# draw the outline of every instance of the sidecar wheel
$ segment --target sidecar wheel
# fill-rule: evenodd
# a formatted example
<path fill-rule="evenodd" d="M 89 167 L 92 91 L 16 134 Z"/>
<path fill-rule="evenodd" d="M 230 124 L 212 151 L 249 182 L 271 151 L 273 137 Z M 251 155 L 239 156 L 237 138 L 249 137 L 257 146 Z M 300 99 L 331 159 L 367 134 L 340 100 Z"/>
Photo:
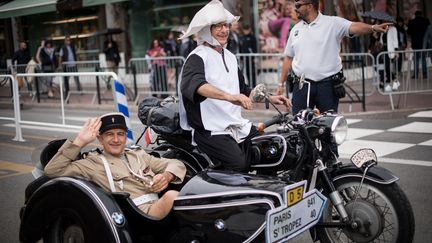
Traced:
<path fill-rule="evenodd" d="M 412 208 L 406 196 L 396 183 L 385 185 L 379 184 L 369 181 L 364 181 L 357 200 L 353 200 L 360 184 L 360 178 L 344 178 L 335 182 L 335 186 L 342 196 L 348 215 L 354 219 L 356 227 L 347 226 L 343 228 L 329 227 L 331 228 L 317 227 L 313 237 L 319 239 L 321 243 L 363 242 L 386 242 L 407 243 L 412 242 L 415 228 L 415 223 Z M 340 222 L 341 220 L 336 210 L 330 202 L 327 208 L 323 213 L 322 222 Z"/>
<path fill-rule="evenodd" d="M 85 243 L 84 231 L 80 223 L 73 219 L 69 217 L 60 217 L 54 222 L 44 237 L 44 243 L 70 243 L 68 242 L 77 243 Z"/>

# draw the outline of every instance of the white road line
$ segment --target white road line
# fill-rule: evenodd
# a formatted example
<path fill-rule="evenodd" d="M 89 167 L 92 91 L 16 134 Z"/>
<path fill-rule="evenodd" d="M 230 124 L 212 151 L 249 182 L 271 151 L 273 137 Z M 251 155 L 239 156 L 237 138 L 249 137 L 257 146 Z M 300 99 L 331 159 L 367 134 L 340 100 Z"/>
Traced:
<path fill-rule="evenodd" d="M 416 145 L 416 144 L 403 143 L 387 142 L 378 141 L 364 140 L 347 140 L 343 144 L 339 146 L 338 151 L 339 149 L 339 154 L 346 154 L 350 155 L 363 148 L 373 148 L 375 151 L 378 157 L 383 157 L 386 155 L 400 151 Z"/>
<path fill-rule="evenodd" d="M 359 138 L 384 132 L 384 130 L 369 129 L 353 128 L 348 128 L 347 140 L 354 140 Z"/>
<path fill-rule="evenodd" d="M 410 115 L 407 117 L 413 117 L 428 118 L 432 118 L 432 111 L 419 111 L 421 112 L 417 112 Z"/>
<path fill-rule="evenodd" d="M 360 122 L 363 120 L 361 119 L 346 119 L 348 124 L 348 125 Z"/>
<path fill-rule="evenodd" d="M 428 166 L 428 167 L 432 166 L 432 161 L 415 160 L 397 159 L 393 158 L 379 157 L 378 159 L 378 163 L 387 163 L 398 164 L 411 165 L 424 166 Z M 340 157 L 340 159 L 348 159 L 348 160 L 352 157 L 349 155 L 345 154 L 341 154 Z"/>
<path fill-rule="evenodd" d="M 401 126 L 392 128 L 387 130 L 387 131 L 394 132 L 400 132 L 419 133 L 432 133 L 432 122 L 412 122 Z"/>
<path fill-rule="evenodd" d="M 428 141 L 423 142 L 417 145 L 428 146 L 432 146 L 432 140 L 428 140 Z"/>

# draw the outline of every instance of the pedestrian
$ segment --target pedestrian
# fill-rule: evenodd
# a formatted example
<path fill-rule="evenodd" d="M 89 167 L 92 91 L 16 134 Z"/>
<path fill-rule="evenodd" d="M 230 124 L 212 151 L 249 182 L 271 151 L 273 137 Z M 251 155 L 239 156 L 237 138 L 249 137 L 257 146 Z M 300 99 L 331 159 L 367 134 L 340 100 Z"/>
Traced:
<path fill-rule="evenodd" d="M 41 49 L 39 54 L 39 58 L 41 65 L 42 72 L 47 73 L 52 73 L 56 70 L 57 60 L 55 53 L 55 49 L 51 40 L 47 40 L 45 41 L 44 42 L 44 48 Z M 53 77 L 45 77 L 44 80 L 45 86 L 47 90 L 47 94 L 49 98 L 50 98 L 54 97 L 53 90 Z"/>
<path fill-rule="evenodd" d="M 168 90 L 172 90 L 175 89 L 176 79 L 176 78 L 178 74 L 178 70 L 177 59 L 171 58 L 173 59 L 167 59 L 167 74 Z M 164 50 L 167 56 L 178 56 L 177 48 L 177 44 L 176 40 L 174 36 L 174 32 L 170 31 L 168 34 L 167 39 L 164 40 Z"/>
<path fill-rule="evenodd" d="M 421 63 L 423 79 L 427 79 L 428 77 L 427 73 L 426 58 L 426 53 L 422 52 L 424 37 L 427 29 L 430 23 L 428 19 L 421 14 L 423 13 L 419 10 L 415 12 L 415 18 L 409 21 L 408 26 L 407 32 L 411 39 L 411 46 L 414 51 L 415 60 L 414 65 L 414 72 L 411 77 L 412 79 L 419 77 L 420 62 Z"/>
<path fill-rule="evenodd" d="M 16 73 L 25 73 L 26 66 L 27 64 L 30 60 L 31 59 L 30 52 L 25 41 L 21 41 L 19 44 L 19 48 L 14 54 L 12 58 L 12 66 L 13 66 Z M 25 82 L 25 78 L 23 77 L 19 77 L 15 78 L 17 79 L 19 89 L 20 89 L 24 86 Z"/>
<path fill-rule="evenodd" d="M 120 58 L 118 46 L 116 41 L 113 40 L 111 35 L 109 35 L 104 43 L 104 51 L 107 67 L 107 71 L 109 71 L 117 73 L 118 71 L 118 66 L 120 62 L 121 58 Z M 107 89 L 111 89 L 110 79 L 109 78 L 106 84 L 107 86 Z"/>
<path fill-rule="evenodd" d="M 186 38 L 181 39 L 181 43 L 179 49 L 179 55 L 185 58 L 187 58 L 190 53 L 197 47 L 196 37 L 197 36 L 193 35 Z"/>
<path fill-rule="evenodd" d="M 240 39 L 240 52 L 243 53 L 257 53 L 257 41 L 255 35 L 253 34 L 252 29 L 250 25 L 245 24 L 243 27 L 243 34 Z M 256 85 L 256 76 L 255 57 L 251 56 L 246 56 L 248 57 L 243 58 L 243 66 L 245 69 L 247 78 L 251 87 L 255 87 Z"/>
<path fill-rule="evenodd" d="M 292 101 L 294 114 L 307 107 L 307 93 L 308 89 L 299 89 L 299 79 L 303 74 L 310 83 L 310 93 L 309 108 L 318 108 L 321 112 L 332 111 L 337 112 L 339 99 L 345 96 L 345 90 L 343 86 L 344 78 L 342 70 L 342 64 L 340 56 L 341 40 L 346 36 L 370 34 L 374 32 L 386 32 L 390 24 L 386 23 L 378 25 L 371 25 L 360 22 L 352 22 L 337 16 L 327 16 L 322 14 L 319 10 L 319 0 L 305 1 L 301 0 L 295 2 L 296 11 L 300 20 L 293 28 L 290 33 L 284 53 L 285 57 L 283 62 L 282 73 L 277 91 L 277 94 L 283 94 L 285 82 L 289 70 L 292 69 L 295 76 Z"/>
<path fill-rule="evenodd" d="M 239 19 L 226 10 L 219 0 L 213 0 L 196 13 L 184 35 L 179 38 L 184 39 L 193 34 L 198 34 L 198 45 L 188 57 L 182 69 L 181 79 L 178 86 L 180 122 L 181 127 L 188 131 L 192 131 L 193 139 L 200 151 L 206 153 L 216 165 L 221 165 L 223 169 L 238 171 L 247 171 L 249 167 L 250 157 L 251 138 L 256 135 L 256 129 L 249 120 L 242 117 L 241 113 L 242 108 L 247 109 L 252 109 L 252 100 L 249 96 L 252 90 L 244 83 L 244 78 L 238 66 L 237 59 L 226 47 L 229 34 L 229 25 Z M 290 106 L 290 101 L 282 96 L 270 96 L 270 100 L 275 103 Z"/>
<path fill-rule="evenodd" d="M 64 41 L 64 45 L 62 47 L 59 52 L 59 67 L 62 67 L 64 72 L 78 72 L 77 66 L 76 62 L 78 61 L 76 53 L 75 47 L 72 43 L 70 36 L 66 36 Z M 65 94 L 67 95 L 69 92 L 69 80 L 70 76 L 65 76 L 64 79 L 64 84 Z M 73 76 L 77 90 L 78 91 L 82 91 L 82 87 L 78 76 Z"/>
<path fill-rule="evenodd" d="M 51 177 L 68 176 L 76 176 L 83 177 L 94 182 L 109 192 L 124 192 L 129 194 L 133 202 L 141 211 L 150 216 L 160 219 L 168 215 L 179 192 L 172 190 L 167 191 L 159 198 L 158 193 L 167 188 L 170 183 L 178 184 L 182 182 L 186 173 L 186 169 L 183 163 L 175 159 L 157 158 L 150 155 L 140 148 L 126 150 L 127 130 L 125 119 L 122 113 L 109 113 L 102 116 L 91 119 L 86 122 L 79 133 L 73 141 L 66 141 L 46 166 L 44 170 L 47 176 Z M 103 152 L 89 153 L 85 158 L 74 161 L 84 147 L 93 142 L 96 138 L 103 147 Z"/>
<path fill-rule="evenodd" d="M 230 26 L 229 36 L 228 39 L 227 48 L 231 53 L 235 54 L 239 53 L 241 48 L 240 43 L 239 27 L 239 23 L 237 22 L 233 22 Z"/>
<path fill-rule="evenodd" d="M 408 45 L 408 37 L 406 29 L 406 26 L 403 18 L 399 16 L 399 17 L 396 18 L 396 25 L 398 40 L 398 51 L 405 51 Z M 403 62 L 403 61 L 405 57 L 401 52 L 397 57 L 398 61 L 397 63 L 397 67 L 398 73 L 401 73 Z"/>
<path fill-rule="evenodd" d="M 151 88 L 154 93 L 153 96 L 161 96 L 160 93 L 167 93 L 167 69 L 165 60 L 162 60 L 159 58 L 167 56 L 164 50 L 161 46 L 159 40 L 153 39 L 151 42 L 150 48 L 147 51 L 147 55 L 151 58 L 152 72 L 152 86 Z M 166 94 L 161 95 L 166 97 Z"/>

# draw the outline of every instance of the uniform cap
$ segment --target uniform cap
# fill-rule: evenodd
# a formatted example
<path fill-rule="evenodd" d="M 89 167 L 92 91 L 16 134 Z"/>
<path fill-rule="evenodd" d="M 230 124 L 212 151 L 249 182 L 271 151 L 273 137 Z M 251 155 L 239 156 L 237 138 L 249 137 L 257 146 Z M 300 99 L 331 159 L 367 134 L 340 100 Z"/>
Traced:
<path fill-rule="evenodd" d="M 101 134 L 108 130 L 118 128 L 122 129 L 127 130 L 127 128 L 125 118 L 123 114 L 118 112 L 114 112 L 116 113 L 109 113 L 101 116 L 100 118 L 102 123 L 100 129 L 99 128 L 99 133 Z"/>

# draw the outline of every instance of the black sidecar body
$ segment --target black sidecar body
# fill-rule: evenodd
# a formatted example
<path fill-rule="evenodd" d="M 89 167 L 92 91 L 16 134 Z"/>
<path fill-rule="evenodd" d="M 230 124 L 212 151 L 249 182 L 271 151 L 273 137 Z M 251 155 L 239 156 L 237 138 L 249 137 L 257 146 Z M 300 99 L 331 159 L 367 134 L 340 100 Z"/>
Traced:
<path fill-rule="evenodd" d="M 161 220 L 152 218 L 142 213 L 134 204 L 127 193 L 108 193 L 93 183 L 84 179 L 67 177 L 51 178 L 44 176 L 39 177 L 28 186 L 25 193 L 25 203 L 20 212 L 21 223 L 20 230 L 20 242 L 35 242 L 43 238 L 44 242 L 68 242 L 70 238 L 77 242 L 232 242 L 265 242 L 265 224 L 267 211 L 284 205 L 284 189 L 286 183 L 271 177 L 212 170 L 206 170 L 199 173 L 182 186 L 179 196 L 176 200 L 172 212 L 165 218 Z"/>

